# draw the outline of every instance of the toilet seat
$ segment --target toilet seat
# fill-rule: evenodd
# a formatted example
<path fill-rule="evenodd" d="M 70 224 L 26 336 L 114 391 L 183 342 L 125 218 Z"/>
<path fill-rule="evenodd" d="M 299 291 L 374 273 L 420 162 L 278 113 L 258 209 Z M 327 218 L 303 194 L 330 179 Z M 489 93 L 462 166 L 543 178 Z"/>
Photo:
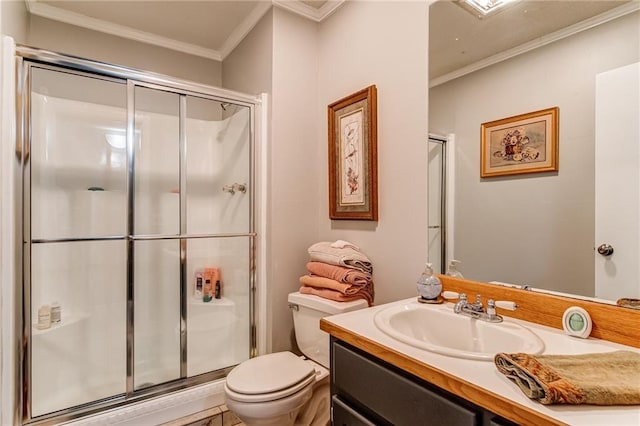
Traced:
<path fill-rule="evenodd" d="M 316 371 L 311 363 L 300 358 L 290 352 L 280 352 L 256 357 L 244 362 L 233 369 L 227 376 L 225 390 L 230 398 L 243 402 L 264 402 L 284 398 L 294 394 L 311 385 L 315 382 Z"/>

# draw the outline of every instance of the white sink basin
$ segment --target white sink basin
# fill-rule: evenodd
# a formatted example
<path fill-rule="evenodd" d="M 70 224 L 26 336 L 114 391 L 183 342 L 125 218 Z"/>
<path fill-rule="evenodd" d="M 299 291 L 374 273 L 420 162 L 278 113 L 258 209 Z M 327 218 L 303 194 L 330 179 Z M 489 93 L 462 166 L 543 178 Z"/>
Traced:
<path fill-rule="evenodd" d="M 521 352 L 532 354 L 540 354 L 544 349 L 544 343 L 537 335 L 527 328 L 512 322 L 492 323 L 474 319 L 453 312 L 452 305 L 426 305 L 415 303 L 407 303 L 389 307 L 377 313 L 374 318 L 375 325 L 383 332 L 393 338 L 414 347 L 449 356 L 476 360 L 493 361 L 494 355 L 500 352 L 512 353 Z"/>

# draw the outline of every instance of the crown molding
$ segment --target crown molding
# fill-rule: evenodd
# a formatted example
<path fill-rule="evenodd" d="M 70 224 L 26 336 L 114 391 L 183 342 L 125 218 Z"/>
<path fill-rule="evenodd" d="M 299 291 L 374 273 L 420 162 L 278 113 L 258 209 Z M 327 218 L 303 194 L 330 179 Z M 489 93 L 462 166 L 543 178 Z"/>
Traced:
<path fill-rule="evenodd" d="M 338 0 L 328 1 L 318 10 L 299 1 L 283 0 L 260 1 L 241 24 L 237 26 L 224 42 L 219 50 L 215 50 L 165 37 L 155 34 L 138 30 L 127 26 L 117 24 L 73 12 L 34 0 L 25 0 L 27 9 L 31 14 L 92 30 L 149 44 L 213 60 L 220 61 L 224 60 L 240 43 L 273 5 L 283 8 L 317 22 L 321 21 L 333 13 L 346 0 Z"/>
<path fill-rule="evenodd" d="M 317 9 L 300 1 L 286 0 L 272 0 L 273 5 L 287 10 L 307 18 L 316 22 L 321 22 L 329 16 L 346 1 L 344 0 L 339 0 L 327 1 L 321 8 Z"/>
<path fill-rule="evenodd" d="M 259 2 L 239 26 L 238 25 L 225 41 L 221 47 L 219 52 L 222 60 L 224 60 L 241 42 L 257 24 L 264 15 L 271 9 L 272 5 L 270 2 Z"/>
<path fill-rule="evenodd" d="M 589 29 L 634 12 L 640 10 L 640 2 L 633 1 L 593 17 L 539 38 L 507 50 L 441 76 L 431 79 L 429 83 L 429 89 L 471 73 L 498 63 L 546 45 Z"/>
<path fill-rule="evenodd" d="M 26 0 L 26 5 L 28 10 L 31 14 L 77 26 L 153 45 L 185 53 L 218 61 L 222 61 L 222 55 L 218 51 L 160 36 L 156 34 L 146 32 L 134 29 L 130 27 L 117 24 L 69 11 L 33 0 Z"/>

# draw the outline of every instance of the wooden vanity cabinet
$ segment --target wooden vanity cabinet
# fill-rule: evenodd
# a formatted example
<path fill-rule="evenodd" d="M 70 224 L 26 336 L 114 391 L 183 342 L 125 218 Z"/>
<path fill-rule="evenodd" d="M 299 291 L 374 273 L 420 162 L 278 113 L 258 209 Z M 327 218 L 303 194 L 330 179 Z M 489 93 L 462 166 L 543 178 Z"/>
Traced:
<path fill-rule="evenodd" d="M 460 426 L 510 426 L 514 424 L 487 411 L 457 396 L 445 391 L 344 342 L 331 336 L 331 398 L 332 424 L 336 426 L 392 425 L 400 426 L 435 425 Z"/>

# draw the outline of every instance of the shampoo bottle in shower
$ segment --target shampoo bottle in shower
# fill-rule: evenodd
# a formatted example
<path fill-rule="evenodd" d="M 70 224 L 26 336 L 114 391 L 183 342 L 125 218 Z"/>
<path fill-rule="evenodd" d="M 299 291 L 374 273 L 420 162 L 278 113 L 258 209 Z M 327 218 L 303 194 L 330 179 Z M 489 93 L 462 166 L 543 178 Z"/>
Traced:
<path fill-rule="evenodd" d="M 57 324 L 61 322 L 61 307 L 58 302 L 54 302 L 51 304 L 50 319 L 52 324 Z"/>
<path fill-rule="evenodd" d="M 202 300 L 203 296 L 204 275 L 202 270 L 197 270 L 195 274 L 194 291 L 194 298 L 198 300 Z"/>
<path fill-rule="evenodd" d="M 38 315 L 37 328 L 42 330 L 47 329 L 51 327 L 51 307 L 48 305 L 41 305 L 38 310 Z"/>
<path fill-rule="evenodd" d="M 219 279 L 217 279 L 215 285 L 215 291 L 214 291 L 216 300 L 221 298 L 221 283 Z"/>
<path fill-rule="evenodd" d="M 221 273 L 220 268 L 216 267 L 210 267 L 205 269 L 205 277 L 210 278 L 212 285 L 212 290 L 211 294 L 212 298 L 221 299 L 222 289 Z"/>
<path fill-rule="evenodd" d="M 205 279 L 203 290 L 203 302 L 210 302 L 212 299 L 213 292 L 211 280 L 207 275 Z"/>

